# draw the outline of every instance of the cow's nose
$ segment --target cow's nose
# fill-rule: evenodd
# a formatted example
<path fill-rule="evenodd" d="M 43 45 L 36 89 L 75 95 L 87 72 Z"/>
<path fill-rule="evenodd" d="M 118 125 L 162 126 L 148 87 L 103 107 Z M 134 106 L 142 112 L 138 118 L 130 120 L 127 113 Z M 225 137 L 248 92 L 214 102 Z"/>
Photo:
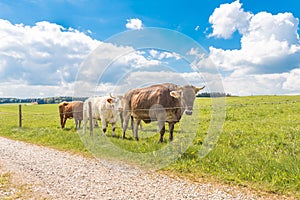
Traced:
<path fill-rule="evenodd" d="M 186 109 L 185 114 L 190 115 L 192 115 L 193 111 L 191 110 L 187 110 Z"/>

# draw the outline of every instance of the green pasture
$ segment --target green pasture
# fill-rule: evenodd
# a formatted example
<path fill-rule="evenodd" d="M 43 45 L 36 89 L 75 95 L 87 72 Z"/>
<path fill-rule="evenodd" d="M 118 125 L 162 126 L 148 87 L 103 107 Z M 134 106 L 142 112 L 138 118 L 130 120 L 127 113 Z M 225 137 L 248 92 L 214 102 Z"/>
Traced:
<path fill-rule="evenodd" d="M 131 159 L 138 154 L 151 155 L 150 160 L 145 159 L 144 162 L 151 162 L 151 158 L 159 158 L 163 160 L 164 156 L 171 160 L 162 170 L 195 179 L 212 179 L 222 182 L 226 182 L 272 193 L 289 195 L 300 198 L 300 96 L 255 96 L 253 97 L 232 97 L 226 98 L 226 115 L 221 135 L 218 136 L 217 142 L 206 156 L 202 157 L 199 153 L 205 143 L 205 139 L 209 134 L 213 111 L 212 98 L 201 98 L 196 100 L 194 114 L 194 118 L 184 118 L 182 122 L 175 126 L 174 142 L 170 143 L 166 132 L 164 144 L 158 142 L 159 136 L 156 132 L 156 124 L 144 125 L 144 130 L 139 131 L 140 141 L 135 141 L 132 136 L 131 129 L 126 132 L 127 139 L 121 139 L 121 131 L 119 123 L 116 132 L 117 137 L 111 138 L 111 131 L 109 127 L 106 137 L 101 135 L 101 128 L 96 128 L 93 136 L 76 131 L 73 119 L 68 121 L 65 129 L 60 129 L 58 110 L 58 105 L 23 105 L 23 128 L 18 128 L 18 105 L 0 105 L 0 135 L 6 137 L 47 146 L 75 153 L 81 153 L 88 156 L 92 153 L 100 157 L 122 159 L 122 152 L 117 154 L 119 148 L 128 152 L 123 160 Z M 159 149 L 170 148 L 176 152 L 175 157 L 159 153 Z M 197 130 L 195 135 L 186 135 L 187 125 Z M 187 149 L 183 147 L 185 144 L 189 144 Z M 82 141 L 89 145 L 84 145 Z"/>

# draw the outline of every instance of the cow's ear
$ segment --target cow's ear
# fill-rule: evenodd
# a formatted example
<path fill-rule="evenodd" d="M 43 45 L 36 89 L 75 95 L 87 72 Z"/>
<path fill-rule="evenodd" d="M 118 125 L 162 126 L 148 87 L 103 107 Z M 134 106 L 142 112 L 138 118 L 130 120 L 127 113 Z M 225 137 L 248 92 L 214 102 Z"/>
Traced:
<path fill-rule="evenodd" d="M 170 95 L 175 98 L 179 98 L 181 96 L 181 92 L 179 91 L 172 91 L 171 90 Z"/>
<path fill-rule="evenodd" d="M 107 102 L 111 104 L 113 100 L 111 99 L 113 98 L 107 98 Z"/>

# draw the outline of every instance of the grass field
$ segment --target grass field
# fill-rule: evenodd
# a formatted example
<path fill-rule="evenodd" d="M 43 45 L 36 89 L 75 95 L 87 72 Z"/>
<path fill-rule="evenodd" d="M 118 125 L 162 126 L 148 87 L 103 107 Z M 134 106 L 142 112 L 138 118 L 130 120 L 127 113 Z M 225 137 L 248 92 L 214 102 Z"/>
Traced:
<path fill-rule="evenodd" d="M 232 97 L 226 98 L 226 117 L 222 132 L 214 148 L 205 157 L 200 157 L 199 153 L 206 137 L 211 123 L 212 107 L 212 101 L 208 98 L 197 99 L 196 106 L 200 106 L 197 121 L 190 122 L 192 127 L 196 127 L 197 131 L 186 151 L 181 152 L 178 159 L 162 169 L 170 172 L 196 179 L 200 178 L 209 179 L 236 184 L 259 190 L 280 194 L 289 195 L 300 198 L 300 96 L 256 96 L 252 97 Z M 23 128 L 18 128 L 18 105 L 0 105 L 0 135 L 7 137 L 52 147 L 63 150 L 90 155 L 88 149 L 82 142 L 74 127 L 74 120 L 67 121 L 67 128 L 63 130 L 60 127 L 57 105 L 23 105 Z M 143 152 L 151 152 L 169 145 L 168 134 L 165 135 L 166 143 L 158 143 L 159 136 L 155 131 L 155 125 L 144 126 L 145 131 L 140 131 L 140 141 L 133 141 L 131 130 L 127 134 L 127 139 L 111 138 L 109 129 L 107 134 L 109 141 L 116 146 L 135 153 Z M 179 131 L 185 124 L 178 124 L 175 128 L 175 140 L 180 141 L 184 135 Z M 116 136 L 121 136 L 121 131 L 118 127 Z"/>

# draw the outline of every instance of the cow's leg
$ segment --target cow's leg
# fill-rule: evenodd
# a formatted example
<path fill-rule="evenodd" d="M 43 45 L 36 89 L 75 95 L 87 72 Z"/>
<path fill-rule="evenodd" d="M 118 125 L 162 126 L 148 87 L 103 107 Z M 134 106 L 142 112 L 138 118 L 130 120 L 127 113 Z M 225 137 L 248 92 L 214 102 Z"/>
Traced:
<path fill-rule="evenodd" d="M 141 120 L 135 119 L 133 119 L 133 132 L 134 136 L 137 141 L 139 140 L 138 135 L 138 127 L 140 123 Z"/>
<path fill-rule="evenodd" d="M 76 130 L 79 130 L 81 124 L 81 120 L 77 119 L 75 120 L 74 118 L 76 126 Z"/>
<path fill-rule="evenodd" d="M 132 115 L 131 117 L 131 127 L 133 134 L 134 132 L 134 119 Z"/>
<path fill-rule="evenodd" d="M 112 123 L 112 136 L 115 136 L 116 123 Z"/>
<path fill-rule="evenodd" d="M 125 139 L 125 135 L 128 125 L 128 124 L 130 117 L 131 117 L 129 112 L 125 111 L 123 113 L 123 127 L 122 125 L 123 130 L 123 134 L 122 138 Z"/>
<path fill-rule="evenodd" d="M 61 128 L 64 128 L 63 122 L 64 120 L 64 115 L 62 114 L 60 114 L 60 120 Z"/>
<path fill-rule="evenodd" d="M 143 127 L 141 121 L 140 124 L 140 130 L 143 130 Z"/>
<path fill-rule="evenodd" d="M 85 135 L 86 131 L 87 121 L 85 118 L 83 121 L 83 132 Z"/>
<path fill-rule="evenodd" d="M 163 142 L 163 138 L 165 131 L 165 122 L 163 121 L 158 121 L 158 129 L 160 133 L 160 140 L 158 141 Z"/>
<path fill-rule="evenodd" d="M 131 126 L 133 132 L 133 122 L 134 120 L 132 116 L 131 117 Z"/>
<path fill-rule="evenodd" d="M 173 139 L 173 135 L 174 127 L 175 123 L 173 122 L 169 122 L 169 138 L 171 142 Z"/>
<path fill-rule="evenodd" d="M 107 123 L 105 119 L 101 119 L 102 125 L 102 131 L 103 135 L 105 135 L 107 128 Z"/>
<path fill-rule="evenodd" d="M 63 119 L 62 128 L 64 128 L 66 123 L 67 118 L 65 116 Z"/>
<path fill-rule="evenodd" d="M 120 118 L 121 122 L 121 126 L 123 126 L 123 120 L 124 122 L 123 115 L 123 111 L 119 113 Z"/>
<path fill-rule="evenodd" d="M 78 120 L 79 128 L 78 126 L 79 130 L 81 126 L 81 121 L 83 120 Z"/>
<path fill-rule="evenodd" d="M 85 134 L 86 133 L 86 129 L 87 125 L 88 117 L 87 118 L 88 114 L 87 112 L 84 107 L 83 116 L 83 133 Z"/>
<path fill-rule="evenodd" d="M 87 120 L 88 122 L 87 118 L 83 118 L 83 132 L 85 135 L 86 132 L 86 130 Z"/>
<path fill-rule="evenodd" d="M 98 122 L 98 120 L 97 119 L 93 119 L 94 128 L 95 127 L 99 127 Z"/>
<path fill-rule="evenodd" d="M 77 131 L 78 127 L 78 123 L 79 123 L 77 119 L 75 118 L 74 117 L 75 124 L 75 128 Z"/>
<path fill-rule="evenodd" d="M 76 126 L 76 130 L 80 129 L 81 124 L 81 120 L 77 119 L 75 121 Z"/>

